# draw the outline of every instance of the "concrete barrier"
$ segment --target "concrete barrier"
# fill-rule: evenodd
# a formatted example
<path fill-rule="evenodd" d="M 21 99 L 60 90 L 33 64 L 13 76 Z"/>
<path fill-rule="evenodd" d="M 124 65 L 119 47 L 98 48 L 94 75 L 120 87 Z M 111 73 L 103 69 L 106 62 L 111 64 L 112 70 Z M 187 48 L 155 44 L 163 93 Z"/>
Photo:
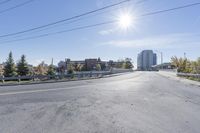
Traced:
<path fill-rule="evenodd" d="M 110 72 L 111 74 L 124 73 L 129 72 L 133 72 L 133 70 L 131 69 L 126 69 L 116 68 L 112 68 Z"/>
<path fill-rule="evenodd" d="M 66 81 L 77 80 L 90 79 L 106 77 L 114 75 L 120 73 L 132 72 L 134 70 L 126 69 L 113 69 L 109 71 L 90 71 L 76 72 L 72 74 L 61 74 L 52 76 L 50 75 L 35 75 L 25 76 L 7 77 L 1 76 L 0 78 L 0 82 L 4 83 L 2 84 L 7 84 L 7 81 L 13 81 L 16 83 L 20 83 L 20 84 L 24 82 L 24 81 L 28 81 L 29 83 L 42 82 L 49 82 L 62 81 L 62 80 Z"/>
<path fill-rule="evenodd" d="M 177 76 L 184 77 L 191 77 L 200 79 L 200 74 L 196 74 L 186 73 L 177 73 Z"/>
<path fill-rule="evenodd" d="M 54 80 L 71 79 L 75 79 L 73 78 L 79 79 L 96 78 L 100 78 L 104 76 L 104 75 L 108 75 L 112 73 L 109 71 L 91 71 L 89 72 L 78 72 L 71 74 L 55 75 L 54 76 L 48 75 L 38 75 L 24 76 L 8 77 L 1 76 L 0 79 L 1 82 L 4 83 L 7 81 L 13 81 L 20 82 L 26 80 L 35 81 L 39 81 Z"/>

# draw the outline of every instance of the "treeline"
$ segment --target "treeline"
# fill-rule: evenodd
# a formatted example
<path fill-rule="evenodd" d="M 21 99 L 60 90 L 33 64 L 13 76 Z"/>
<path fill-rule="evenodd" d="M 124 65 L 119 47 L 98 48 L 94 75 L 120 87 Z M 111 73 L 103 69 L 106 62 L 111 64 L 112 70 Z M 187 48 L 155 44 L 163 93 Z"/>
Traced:
<path fill-rule="evenodd" d="M 132 63 L 131 64 L 132 60 L 131 58 L 124 58 L 126 59 L 122 59 L 118 60 L 118 62 L 116 66 L 116 68 L 130 69 L 132 69 L 134 67 Z"/>
<path fill-rule="evenodd" d="M 43 62 L 36 67 L 30 67 L 27 62 L 26 60 L 26 56 L 24 55 L 22 55 L 20 60 L 19 60 L 16 65 L 13 58 L 12 52 L 10 52 L 8 58 L 5 63 L 4 66 L 3 71 L 3 75 L 6 77 L 13 77 L 20 76 L 37 75 L 54 75 L 56 74 L 55 67 L 52 65 L 48 66 L 44 66 Z"/>
<path fill-rule="evenodd" d="M 173 65 L 176 67 L 178 72 L 188 73 L 199 74 L 200 74 L 200 56 L 196 61 L 192 61 L 186 58 L 179 58 L 175 56 L 174 55 L 171 59 L 172 66 Z"/>
<path fill-rule="evenodd" d="M 52 65 L 54 64 L 48 65 L 43 62 L 36 66 L 29 65 L 26 60 L 26 56 L 24 55 L 22 55 L 19 61 L 15 64 L 13 57 L 12 52 L 10 52 L 8 57 L 6 61 L 3 65 L 3 73 L 0 73 L 0 76 L 11 77 L 21 76 L 38 75 L 49 75 L 54 76 L 57 74 L 65 74 L 66 72 L 69 74 L 73 74 L 74 72 L 83 71 L 91 71 L 96 70 L 94 71 L 108 70 L 113 67 L 116 68 L 120 68 L 129 69 L 133 68 L 133 66 L 130 58 L 126 58 L 122 60 L 118 60 L 117 62 L 108 62 L 109 67 L 106 64 L 100 61 L 96 64 L 94 68 L 90 69 L 87 68 L 86 64 L 76 64 L 78 63 L 72 64 L 68 64 L 68 66 L 65 66 L 59 67 Z M 106 69 L 107 67 L 108 67 L 108 69 Z"/>

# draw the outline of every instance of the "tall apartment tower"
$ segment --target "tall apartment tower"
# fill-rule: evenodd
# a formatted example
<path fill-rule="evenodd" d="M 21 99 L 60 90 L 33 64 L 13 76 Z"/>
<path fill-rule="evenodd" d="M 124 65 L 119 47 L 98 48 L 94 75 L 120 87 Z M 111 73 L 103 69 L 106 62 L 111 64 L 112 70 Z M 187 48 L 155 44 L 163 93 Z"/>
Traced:
<path fill-rule="evenodd" d="M 152 66 L 157 64 L 157 55 L 155 53 L 154 54 L 152 50 L 143 50 L 142 52 L 138 54 L 137 61 L 137 66 L 138 70 L 149 71 L 147 70 L 152 70 Z"/>

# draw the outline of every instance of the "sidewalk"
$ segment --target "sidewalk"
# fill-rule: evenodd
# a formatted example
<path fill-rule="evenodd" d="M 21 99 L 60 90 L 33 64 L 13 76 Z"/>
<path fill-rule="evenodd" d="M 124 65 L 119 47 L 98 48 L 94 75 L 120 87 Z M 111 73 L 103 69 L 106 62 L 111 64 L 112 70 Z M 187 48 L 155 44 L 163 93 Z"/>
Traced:
<path fill-rule="evenodd" d="M 176 80 L 185 84 L 195 85 L 200 87 L 200 82 L 191 80 L 181 77 L 177 77 L 176 72 L 164 71 L 159 71 L 158 74 L 159 74 L 166 77 L 171 79 Z"/>

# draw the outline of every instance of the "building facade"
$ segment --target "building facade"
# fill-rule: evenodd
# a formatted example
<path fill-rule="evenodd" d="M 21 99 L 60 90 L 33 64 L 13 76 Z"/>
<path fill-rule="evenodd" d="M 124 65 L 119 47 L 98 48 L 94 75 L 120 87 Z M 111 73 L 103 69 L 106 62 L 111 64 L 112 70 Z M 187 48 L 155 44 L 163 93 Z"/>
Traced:
<path fill-rule="evenodd" d="M 95 70 L 98 63 L 98 60 L 96 59 L 85 59 L 85 65 L 87 70 Z"/>
<path fill-rule="evenodd" d="M 157 65 L 157 56 L 154 52 L 153 57 L 153 65 Z"/>
<path fill-rule="evenodd" d="M 72 60 L 68 58 L 66 58 L 65 61 L 60 61 L 58 64 L 58 70 L 61 72 L 65 72 L 66 74 L 68 70 L 69 71 L 71 68 L 72 67 L 73 69 L 77 69 L 77 67 L 85 68 L 84 69 L 84 71 L 91 71 L 96 69 L 97 64 L 99 64 L 104 63 L 99 59 L 95 59 L 97 58 L 92 59 L 78 60 Z"/>
<path fill-rule="evenodd" d="M 152 50 L 143 50 L 142 52 L 138 54 L 137 61 L 137 66 L 138 70 L 149 71 L 147 70 L 152 70 L 152 66 L 157 64 L 157 55 L 155 53 L 154 54 Z"/>
<path fill-rule="evenodd" d="M 85 65 L 85 61 L 84 60 L 80 60 L 72 61 L 71 59 L 67 58 L 66 60 L 65 58 L 66 68 L 68 70 L 69 70 L 71 66 L 81 65 Z"/>
<path fill-rule="evenodd" d="M 113 68 L 122 68 L 125 62 L 126 61 L 111 61 L 113 60 L 107 61 L 103 61 L 99 58 L 90 58 L 83 60 L 72 60 L 68 58 L 66 58 L 65 61 L 60 61 L 58 64 L 58 65 L 57 69 L 58 73 L 67 73 L 72 67 L 74 71 L 97 71 L 95 70 L 100 71 L 100 70 L 104 71 L 108 71 Z"/>

